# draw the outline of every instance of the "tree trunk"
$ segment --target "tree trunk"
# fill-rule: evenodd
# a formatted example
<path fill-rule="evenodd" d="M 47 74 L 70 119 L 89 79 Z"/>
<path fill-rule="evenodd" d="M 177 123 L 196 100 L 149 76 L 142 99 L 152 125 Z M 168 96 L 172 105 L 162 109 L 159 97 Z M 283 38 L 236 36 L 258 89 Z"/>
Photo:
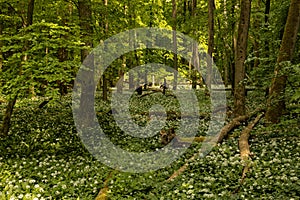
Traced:
<path fill-rule="evenodd" d="M 85 48 L 81 50 L 81 59 L 85 68 L 82 70 L 86 70 L 82 74 L 81 81 L 81 87 L 80 108 L 82 112 L 80 116 L 83 124 L 88 127 L 93 123 L 92 117 L 94 117 L 90 114 L 94 112 L 94 104 L 93 104 L 96 85 L 94 78 L 94 55 L 90 55 L 88 59 L 85 58 L 89 55 L 89 50 Z M 86 47 L 92 47 L 92 39 L 91 39 L 93 31 L 92 22 L 91 0 L 78 0 L 78 8 L 80 24 L 81 31 L 82 37 Z"/>
<path fill-rule="evenodd" d="M 224 72 L 224 83 L 225 87 L 228 87 L 229 82 L 230 78 L 229 76 L 231 63 L 231 50 L 229 42 L 228 44 L 228 39 L 226 40 L 221 37 L 223 37 L 222 33 L 223 34 L 221 27 L 221 23 L 220 22 L 218 23 L 219 25 L 218 37 L 223 43 L 224 53 L 222 54 L 221 59 L 223 60 Z M 223 0 L 223 9 L 224 7 L 223 14 L 223 19 L 225 19 L 224 26 L 225 26 L 225 30 L 229 30 L 229 25 L 227 6 L 228 3 L 227 0 Z M 217 20 L 219 21 L 219 19 Z"/>
<path fill-rule="evenodd" d="M 3 118 L 3 122 L 0 132 L 0 136 L 2 137 L 6 137 L 8 134 L 10 128 L 11 118 L 13 112 L 14 106 L 16 102 L 17 98 L 17 95 L 15 95 L 15 97 L 11 100 L 9 101 L 6 109 L 5 114 Z"/>
<path fill-rule="evenodd" d="M 107 77 L 107 75 L 105 76 L 103 73 L 102 80 L 103 84 L 102 85 L 102 99 L 105 101 L 109 100 L 108 99 L 108 81 L 106 77 Z M 105 21 L 104 26 L 105 35 L 107 36 L 108 34 L 108 24 L 107 13 L 107 9 L 105 9 L 105 13 L 104 20 Z M 108 0 L 104 0 L 104 5 L 106 8 L 108 4 Z"/>
<path fill-rule="evenodd" d="M 247 48 L 248 34 L 250 19 L 251 4 L 251 0 L 242 0 L 241 3 L 240 22 L 239 20 L 238 34 L 237 45 L 235 63 L 235 77 L 234 84 L 235 82 L 234 95 L 234 107 L 235 105 L 234 112 L 235 116 L 241 116 L 245 114 L 245 86 L 244 82 L 245 74 L 245 68 L 244 63 L 246 59 Z"/>
<path fill-rule="evenodd" d="M 80 23 L 81 33 L 83 35 L 83 39 L 86 46 L 87 47 L 93 47 L 90 36 L 91 37 L 93 32 L 93 28 L 91 24 L 92 22 L 92 21 L 91 1 L 92 0 L 78 0 L 78 7 Z M 85 48 L 81 50 L 81 61 L 83 62 L 86 57 L 88 56 L 89 52 L 89 50 Z"/>
<path fill-rule="evenodd" d="M 266 33 L 269 26 L 268 22 L 269 23 L 270 6 L 270 0 L 266 0 L 265 3 L 265 20 L 264 20 L 266 31 Z M 269 57 L 269 41 L 267 40 L 266 39 L 264 44 L 265 48 L 265 57 Z"/>
<path fill-rule="evenodd" d="M 1 74 L 3 63 L 3 59 L 4 61 L 3 57 L 2 48 L 3 44 L 3 40 L 0 40 L 0 72 Z M 2 17 L 0 20 L 0 35 L 2 39 L 3 35 L 2 37 L 3 32 L 3 27 L 4 29 L 3 22 L 4 22 Z M 0 15 L 2 15 L 2 11 L 0 9 Z"/>
<path fill-rule="evenodd" d="M 177 88 L 178 71 L 178 67 L 177 50 L 177 40 L 176 33 L 177 17 L 176 4 L 176 0 L 172 0 L 172 12 L 173 24 L 172 28 L 173 32 L 173 40 L 174 56 L 174 77 L 173 90 L 176 90 Z"/>
<path fill-rule="evenodd" d="M 283 37 L 280 48 L 274 73 L 275 73 L 275 77 L 272 80 L 271 86 L 269 92 L 269 97 L 267 101 L 267 105 L 266 120 L 273 123 L 278 123 L 282 115 L 285 108 L 285 104 L 284 95 L 287 78 L 287 74 L 282 74 L 284 64 L 282 63 L 286 61 L 291 61 L 293 54 L 295 46 L 300 20 L 300 0 L 291 0 L 291 2 L 286 23 Z"/>
<path fill-rule="evenodd" d="M 28 26 L 32 25 L 33 21 L 33 17 L 34 5 L 34 0 L 29 0 L 28 6 L 27 17 L 27 26 Z"/>
<path fill-rule="evenodd" d="M 197 72 L 196 70 L 201 67 L 200 66 L 198 52 L 198 46 L 196 43 L 192 48 L 192 65 L 194 66 L 191 66 L 191 73 L 192 85 L 192 89 L 196 89 L 197 87 Z M 191 4 L 190 14 L 191 12 L 191 18 L 194 19 L 196 18 L 196 14 L 197 0 L 192 0 Z M 196 34 L 196 30 L 193 29 L 192 31 L 195 36 Z"/>
<path fill-rule="evenodd" d="M 120 94 L 123 92 L 124 82 L 124 73 L 126 66 L 126 56 L 124 55 L 121 56 L 122 62 L 122 64 L 120 68 L 119 69 L 119 74 L 118 72 L 119 80 L 117 86 L 117 93 L 121 93 Z"/>
<path fill-rule="evenodd" d="M 198 54 L 198 45 L 196 44 L 194 44 L 192 48 L 193 48 L 192 51 L 192 60 L 193 58 L 192 63 L 194 68 L 191 69 L 191 74 L 192 72 L 191 76 L 192 82 L 192 89 L 196 89 L 197 87 L 197 69 L 201 68 L 200 67 L 199 57 Z"/>
<path fill-rule="evenodd" d="M 66 47 L 60 47 L 58 50 L 58 58 L 59 62 L 64 62 L 68 60 L 68 55 L 69 53 Z M 59 80 L 61 81 L 57 81 L 59 88 L 59 92 L 61 96 L 66 95 L 68 92 L 67 84 L 69 83 Z M 72 5 L 70 2 L 68 6 L 68 11 L 65 16 L 65 17 L 62 21 L 62 22 L 65 27 L 68 23 L 69 22 L 68 17 L 70 17 L 72 14 Z M 67 36 L 65 35 L 61 35 L 61 39 L 62 38 L 65 40 L 67 40 Z M 61 10 L 59 9 L 57 9 L 57 14 L 59 15 Z M 48 53 L 48 49 L 47 47 L 46 53 Z"/>
<path fill-rule="evenodd" d="M 6 137 L 8 134 L 10 126 L 11 121 L 11 117 L 13 113 L 14 106 L 16 102 L 17 98 L 17 94 L 15 94 L 13 98 L 10 100 L 9 101 L 6 109 L 5 114 L 3 118 L 3 122 L 2 126 L 0 130 L 0 136 Z M 23 21 L 23 27 L 25 28 L 28 26 L 32 25 L 33 19 L 34 1 L 35 0 L 29 0 L 27 10 L 27 20 L 25 21 Z M 28 49 L 28 43 L 26 43 L 24 47 L 24 51 Z M 23 56 L 22 59 L 22 60 L 26 62 L 27 60 L 27 56 Z M 22 68 L 20 69 L 20 73 L 21 75 Z M 3 28 L 3 25 L 0 26 Z"/>
<path fill-rule="evenodd" d="M 208 3 L 208 29 L 209 33 L 208 46 L 207 65 L 207 69 L 206 84 L 209 89 L 211 89 L 212 69 L 213 57 L 212 57 L 214 45 L 214 0 L 209 0 Z"/>
<path fill-rule="evenodd" d="M 129 72 L 129 89 L 134 89 L 134 74 L 131 72 Z"/>
<path fill-rule="evenodd" d="M 109 100 L 108 99 L 108 82 L 106 78 L 106 75 L 103 74 L 102 77 L 102 81 L 103 81 L 102 85 L 103 93 L 102 99 L 105 101 Z"/>
<path fill-rule="evenodd" d="M 231 48 L 232 52 L 231 69 L 230 77 L 231 76 L 232 95 L 234 95 L 235 83 L 235 68 L 236 50 L 237 37 L 236 34 L 236 24 L 237 24 L 234 19 L 235 19 L 235 7 L 237 3 L 236 0 L 232 0 L 234 1 L 231 1 L 231 17 L 232 21 L 231 25 L 232 37 L 232 44 Z"/>

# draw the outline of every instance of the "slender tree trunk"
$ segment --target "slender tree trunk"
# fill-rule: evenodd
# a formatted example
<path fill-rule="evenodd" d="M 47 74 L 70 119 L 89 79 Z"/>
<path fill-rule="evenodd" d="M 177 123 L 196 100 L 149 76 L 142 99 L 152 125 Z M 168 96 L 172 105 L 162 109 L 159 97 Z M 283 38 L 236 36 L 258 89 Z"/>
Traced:
<path fill-rule="evenodd" d="M 133 27 L 135 27 L 135 15 L 134 4 L 133 7 L 130 3 L 130 0 L 128 1 L 128 5 L 130 10 L 133 9 L 133 11 L 131 12 L 129 12 L 130 24 L 130 28 Z M 132 71 L 129 71 L 129 89 L 131 90 L 135 88 L 134 79 L 134 75 Z M 135 32 L 130 32 L 129 35 L 129 44 L 131 48 L 134 48 L 135 46 Z M 134 67 L 134 61 L 136 53 L 136 51 L 135 50 L 133 55 L 132 53 L 130 57 L 129 57 L 127 62 L 130 69 L 133 65 Z"/>
<path fill-rule="evenodd" d="M 235 85 L 235 64 L 237 43 L 236 28 L 237 24 L 234 19 L 235 19 L 235 13 L 237 2 L 238 1 L 235 0 L 231 1 L 231 17 L 232 25 L 231 23 L 232 39 L 232 48 L 231 46 L 232 52 L 231 69 L 231 81 L 232 91 L 232 95 L 234 95 Z"/>
<path fill-rule="evenodd" d="M 17 100 L 17 94 L 15 94 L 13 98 L 8 101 L 8 104 L 6 109 L 5 114 L 3 118 L 3 122 L 2 126 L 0 130 L 0 136 L 5 137 L 7 136 L 10 128 L 11 121 L 11 117 L 13 113 L 14 106 Z M 25 21 L 23 21 L 23 27 L 25 28 L 28 26 L 32 25 L 33 19 L 34 1 L 35 0 L 30 0 L 28 1 L 27 14 L 27 20 Z M 28 43 L 26 43 L 24 47 L 24 51 L 28 49 Z M 22 60 L 26 62 L 27 60 L 27 56 L 23 56 L 22 59 Z M 20 74 L 21 74 L 22 68 L 21 66 L 20 70 Z M 2 29 L 3 28 L 3 24 L 1 24 Z"/>
<path fill-rule="evenodd" d="M 194 46 L 193 44 L 192 55 L 193 53 L 192 58 L 193 59 L 192 62 L 193 66 L 191 66 L 191 73 L 192 85 L 192 89 L 196 89 L 197 87 L 197 68 L 200 68 L 200 66 L 198 52 L 198 46 L 195 44 Z M 197 0 L 192 0 L 191 5 L 192 3 L 190 11 L 191 17 L 193 19 L 195 19 L 196 15 Z M 196 30 L 193 29 L 192 31 L 196 36 Z"/>
<path fill-rule="evenodd" d="M 17 98 L 17 95 L 15 95 L 15 97 L 11 100 L 9 101 L 6 109 L 5 114 L 3 118 L 3 122 L 0 132 L 0 136 L 2 137 L 6 137 L 8 134 L 10 127 L 11 119 L 13 112 L 14 106 L 16 102 Z"/>
<path fill-rule="evenodd" d="M 260 37 L 261 35 L 257 33 L 256 34 L 254 30 L 253 37 L 254 37 L 253 48 L 254 54 L 256 58 L 254 61 L 254 63 L 253 68 L 257 68 L 259 66 L 260 62 L 259 57 L 260 59 L 260 43 L 261 39 Z M 253 26 L 255 30 L 259 30 L 261 26 L 262 22 L 260 18 L 257 18 L 253 20 Z M 259 10 L 260 10 L 261 6 L 261 0 L 258 0 L 257 3 L 256 9 Z M 251 68 L 250 71 L 252 70 Z"/>
<path fill-rule="evenodd" d="M 178 71 L 178 67 L 177 50 L 177 40 L 176 33 L 177 17 L 176 0 L 172 0 L 172 12 L 173 24 L 172 28 L 173 32 L 173 40 L 174 56 L 174 77 L 173 90 L 176 90 L 177 88 Z"/>
<path fill-rule="evenodd" d="M 207 65 L 207 69 L 206 84 L 209 89 L 211 89 L 212 77 L 212 69 L 213 57 L 212 57 L 214 45 L 214 0 L 208 0 L 208 29 L 209 33 L 208 46 L 208 52 Z"/>
<path fill-rule="evenodd" d="M 300 0 L 291 0 L 291 2 L 286 23 L 283 37 L 277 60 L 277 64 L 275 68 L 274 74 L 275 76 L 272 80 L 271 86 L 269 92 L 269 97 L 267 101 L 267 105 L 266 120 L 273 123 L 278 123 L 282 115 L 285 108 L 285 104 L 284 95 L 287 78 L 287 74 L 282 72 L 284 66 L 283 62 L 287 61 L 291 61 L 294 51 L 300 20 Z"/>
<path fill-rule="evenodd" d="M 69 53 L 66 47 L 60 47 L 58 50 L 58 58 L 59 62 L 64 62 L 68 60 L 68 53 Z M 60 80 L 61 81 L 57 81 L 59 88 L 59 92 L 61 96 L 66 95 L 68 93 L 67 84 L 69 83 L 64 82 Z M 70 21 L 68 20 L 69 18 L 72 14 L 72 5 L 70 2 L 68 5 L 68 11 L 64 16 L 64 20 L 63 18 L 62 22 L 65 27 L 68 23 Z M 67 36 L 65 35 L 61 35 L 61 39 L 62 38 L 66 40 L 67 40 Z M 59 9 L 57 9 L 57 14 L 59 15 L 61 10 Z M 48 48 L 46 48 L 46 55 L 48 52 Z"/>
<path fill-rule="evenodd" d="M 126 56 L 124 55 L 121 56 L 122 60 L 122 64 L 120 68 L 119 69 L 119 74 L 118 72 L 119 80 L 117 86 L 117 91 L 118 93 L 122 93 L 123 91 L 124 83 L 123 85 L 124 81 L 124 73 L 126 66 Z"/>
<path fill-rule="evenodd" d="M 270 0 L 266 0 L 265 3 L 265 20 L 264 20 L 266 32 L 267 32 L 267 30 L 269 26 L 269 22 L 270 6 Z M 269 57 L 269 42 L 268 40 L 269 39 L 265 40 L 264 44 L 265 50 L 264 49 L 265 53 L 265 57 Z"/>
<path fill-rule="evenodd" d="M 183 3 L 183 16 L 184 20 L 183 18 L 184 22 L 183 20 L 184 24 L 186 22 L 187 14 L 187 9 L 188 5 L 187 0 L 184 0 Z"/>
<path fill-rule="evenodd" d="M 129 89 L 134 89 L 134 74 L 131 72 L 129 72 Z"/>
<path fill-rule="evenodd" d="M 109 100 L 108 99 L 108 82 L 105 74 L 103 74 L 102 77 L 103 84 L 102 85 L 103 93 L 102 96 L 103 94 L 102 99 L 105 101 Z"/>
<path fill-rule="evenodd" d="M 107 101 L 108 99 L 108 84 L 107 75 L 104 75 L 103 73 L 102 80 L 103 81 L 102 88 L 103 92 L 102 97 L 104 101 Z M 107 16 L 107 12 L 106 10 L 108 9 L 105 9 L 105 14 L 104 19 L 105 23 L 104 25 L 105 35 L 108 35 L 108 30 L 109 26 Z M 104 6 L 107 7 L 108 5 L 108 0 L 104 0 Z"/>
<path fill-rule="evenodd" d="M 34 0 L 28 0 L 27 15 L 27 21 L 25 25 L 27 27 L 31 25 L 32 25 L 33 21 L 33 17 L 34 5 Z M 37 94 L 35 94 L 35 90 L 34 85 L 31 85 L 29 89 L 29 91 L 32 97 L 33 97 Z M 27 50 L 29 45 L 29 43 L 27 40 L 25 43 L 25 48 L 23 49 Z M 23 56 L 26 57 L 25 60 L 27 60 L 27 58 L 28 60 L 27 55 Z"/>
<path fill-rule="evenodd" d="M 1 39 L 0 42 L 0 72 L 1 74 L 3 63 L 3 59 L 4 61 L 3 56 L 2 49 L 3 45 L 3 41 Z M 3 31 L 3 27 L 4 29 L 3 22 L 4 22 L 2 18 L 0 18 L 0 36 L 2 39 L 3 35 L 2 37 Z M 0 14 L 1 16 L 2 12 L 0 9 Z"/>
<path fill-rule="evenodd" d="M 229 77 L 231 63 L 231 57 L 230 46 L 228 43 L 228 39 L 223 39 L 222 36 L 223 33 L 221 28 L 220 21 L 219 24 L 219 33 L 218 37 L 223 43 L 223 47 L 225 50 L 223 54 L 222 55 L 221 59 L 223 59 L 224 73 L 224 81 L 225 87 L 228 87 L 229 82 L 230 78 Z M 223 15 L 221 15 L 225 21 L 224 23 L 225 29 L 226 30 L 228 30 L 229 29 L 228 16 L 227 4 L 228 4 L 227 0 L 223 0 L 223 6 L 224 10 L 223 11 Z M 218 20 L 219 22 L 219 19 Z"/>
<path fill-rule="evenodd" d="M 235 68 L 235 79 L 234 100 L 234 107 L 235 105 L 234 112 L 235 116 L 241 116 L 245 114 L 245 86 L 244 82 L 245 76 L 245 67 L 244 63 L 246 59 L 247 48 L 248 34 L 250 19 L 251 4 L 251 0 L 242 0 L 241 3 L 241 8 L 239 25 L 238 32 L 237 47 L 236 51 Z"/>

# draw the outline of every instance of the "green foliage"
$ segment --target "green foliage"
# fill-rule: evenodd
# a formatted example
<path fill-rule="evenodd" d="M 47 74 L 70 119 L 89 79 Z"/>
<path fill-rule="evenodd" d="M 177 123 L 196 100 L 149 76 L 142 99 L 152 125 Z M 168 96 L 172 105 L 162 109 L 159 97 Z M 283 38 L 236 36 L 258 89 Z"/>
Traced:
<path fill-rule="evenodd" d="M 266 198 L 296 198 L 299 190 L 299 134 L 298 119 L 287 116 L 280 124 L 264 127 L 263 122 L 257 126 L 251 134 L 250 144 L 253 155 L 251 162 L 251 169 L 243 185 L 239 184 L 242 168 L 238 147 L 238 138 L 233 137 L 216 146 L 205 158 L 198 158 L 189 164 L 187 170 L 173 181 L 168 183 L 164 181 L 169 178 L 173 172 L 179 168 L 202 146 L 194 143 L 181 158 L 165 168 L 157 171 L 139 174 L 116 172 L 108 179 L 108 194 L 110 199 L 229 199 L 259 198 L 262 196 Z M 0 140 L 0 172 L 1 176 L 0 183 L 0 199 L 9 199 L 13 198 L 26 199 L 94 199 L 112 170 L 93 158 L 83 146 L 76 133 L 70 106 L 70 98 L 68 97 L 49 105 L 42 109 L 38 109 L 38 105 L 43 100 L 22 100 L 17 103 L 9 136 Z M 134 151 L 145 151 L 149 146 L 160 148 L 157 142 L 145 139 L 141 145 L 135 142 L 130 138 L 118 133 L 114 123 L 108 123 L 105 128 L 107 134 L 113 135 L 112 140 L 118 141 L 118 145 L 122 148 Z M 100 121 L 104 118 L 102 113 L 107 113 L 110 109 L 109 105 L 103 102 L 97 104 L 96 109 Z M 137 99 L 132 99 L 132 112 L 141 112 L 136 104 L 146 104 L 154 100 L 149 98 L 141 102 Z M 199 131 L 205 131 L 208 125 L 207 121 L 200 124 Z M 199 91 L 197 95 L 200 100 L 204 98 L 203 92 Z M 241 187 L 238 193 L 233 194 L 237 187 Z M 0 104 L 0 112 L 5 107 Z M 171 106 L 177 107 L 174 100 Z M 202 107 L 207 103 L 203 101 Z M 114 119 L 107 117 L 109 121 Z"/>
<path fill-rule="evenodd" d="M 16 29 L 9 18 L 4 22 L 4 28 L 1 39 L 3 45 L 1 49 L 4 59 L 2 69 L 0 76 L 1 83 L 1 92 L 7 95 L 14 95 L 18 93 L 19 97 L 34 96 L 57 96 L 62 93 L 63 88 L 71 88 L 73 79 L 74 79 L 79 65 L 80 59 L 79 55 L 82 44 L 80 40 L 79 26 L 71 23 L 63 23 L 59 20 L 60 16 L 52 19 L 50 15 L 46 18 L 42 17 L 45 12 L 43 11 L 35 16 L 35 23 L 28 27 L 23 27 Z M 49 2 L 45 7 L 53 5 Z M 38 9 L 40 4 L 35 7 Z M 9 17 L 11 13 L 6 14 Z M 42 19 L 38 18 L 40 15 Z M 16 10 L 15 12 L 20 12 Z"/>
<path fill-rule="evenodd" d="M 89 40 L 96 46 L 107 38 L 122 31 L 139 27 L 157 27 L 171 29 L 174 22 L 172 18 L 172 2 L 160 0 L 109 1 L 106 7 L 101 0 L 92 0 L 92 24 L 95 34 L 86 37 L 85 30 L 80 30 L 77 1 L 41 0 L 35 2 L 33 21 L 31 26 L 26 25 L 28 1 L 1 0 L 0 21 L 1 25 L 0 46 L 1 50 L 0 87 L 0 123 L 5 109 L 5 101 L 18 94 L 18 99 L 12 119 L 12 126 L 8 137 L 0 140 L 0 200 L 13 199 L 94 199 L 112 170 L 94 159 L 84 147 L 76 133 L 70 106 L 71 101 L 69 96 L 61 97 L 70 91 L 81 61 L 81 50 L 85 49 L 83 39 Z M 109 199 L 215 199 L 298 198 L 299 184 L 299 102 L 300 98 L 299 81 L 299 61 L 300 43 L 298 39 L 293 61 L 284 64 L 281 73 L 288 75 L 288 79 L 285 96 L 287 100 L 287 111 L 280 124 L 264 127 L 261 123 L 251 134 L 251 151 L 254 155 L 251 159 L 251 169 L 243 185 L 239 184 L 242 167 L 237 146 L 237 138 L 241 129 L 236 130 L 230 139 L 218 145 L 206 157 L 197 159 L 188 165 L 187 170 L 174 181 L 169 183 L 164 182 L 176 170 L 180 168 L 202 145 L 194 143 L 180 159 L 163 169 L 142 174 L 134 174 L 117 172 L 109 179 Z M 274 75 L 274 70 L 290 0 L 272 1 L 268 24 L 264 23 L 264 8 L 263 1 L 252 1 L 253 6 L 247 58 L 247 84 L 252 84 L 260 88 L 268 87 Z M 239 3 L 234 1 L 216 1 L 215 20 L 215 44 L 214 61 L 225 78 L 225 65 L 228 69 L 228 80 L 233 82 L 231 75 L 234 62 L 234 40 L 239 13 Z M 144 140 L 125 135 L 113 120 L 108 102 L 102 102 L 97 95 L 96 113 L 105 131 L 114 143 L 127 150 L 138 152 L 146 152 L 161 147 L 158 135 Z M 191 17 L 191 1 L 177 1 L 177 30 L 195 38 L 205 49 L 207 42 L 207 2 L 197 0 L 196 15 Z M 173 53 L 153 49 L 131 52 L 112 63 L 106 72 L 113 87 L 119 78 L 119 71 L 124 64 L 124 70 L 128 71 L 134 67 L 152 62 L 173 66 Z M 142 99 L 134 95 L 131 99 L 131 115 L 138 124 L 145 125 L 148 121 L 149 108 L 156 102 L 164 104 L 168 110 L 174 109 L 179 115 L 178 102 L 159 94 L 146 96 Z M 264 90 L 259 89 L 248 93 L 248 110 L 265 103 Z M 205 96 L 203 91 L 196 90 L 201 114 L 209 115 L 210 110 L 209 99 Z M 188 62 L 179 59 L 179 71 L 187 79 L 191 79 L 191 71 Z M 208 116 L 200 120 L 198 136 L 203 135 L 208 128 Z M 162 70 L 156 82 L 161 82 L 162 77 L 171 78 L 171 72 Z M 45 97 L 55 97 L 42 109 L 37 108 Z M 168 120 L 167 126 L 178 125 L 180 121 L 177 117 Z M 151 78 L 151 71 L 141 71 L 146 74 Z M 255 61 L 260 63 L 254 68 Z M 239 193 L 233 194 L 239 188 Z"/>

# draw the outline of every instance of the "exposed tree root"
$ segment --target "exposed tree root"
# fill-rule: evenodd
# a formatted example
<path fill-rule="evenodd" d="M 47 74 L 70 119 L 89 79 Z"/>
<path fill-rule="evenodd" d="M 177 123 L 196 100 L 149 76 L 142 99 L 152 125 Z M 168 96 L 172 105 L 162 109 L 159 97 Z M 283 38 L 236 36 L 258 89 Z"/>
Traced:
<path fill-rule="evenodd" d="M 108 183 L 111 178 L 112 177 L 114 172 L 116 171 L 114 170 L 110 172 L 108 176 L 104 182 L 103 186 L 104 184 L 104 186 L 99 192 L 95 200 L 106 200 L 108 199 L 107 195 L 108 191 Z"/>

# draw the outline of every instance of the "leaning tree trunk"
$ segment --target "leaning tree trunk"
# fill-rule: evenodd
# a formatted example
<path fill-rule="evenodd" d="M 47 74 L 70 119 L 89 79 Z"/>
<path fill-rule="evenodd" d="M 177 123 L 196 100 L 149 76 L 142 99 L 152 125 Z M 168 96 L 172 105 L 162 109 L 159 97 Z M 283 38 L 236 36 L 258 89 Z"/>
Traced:
<path fill-rule="evenodd" d="M 278 123 L 282 115 L 285 108 L 285 104 L 284 95 L 287 78 L 287 74 L 282 73 L 283 69 L 283 62 L 287 61 L 291 61 L 295 47 L 296 39 L 299 27 L 300 19 L 300 0 L 291 0 L 291 2 L 286 23 L 283 37 L 275 69 L 275 76 L 272 80 L 271 86 L 269 92 L 269 97 L 267 101 L 267 105 L 266 120 L 273 123 Z"/>
<path fill-rule="evenodd" d="M 234 93 L 234 107 L 235 105 L 234 112 L 235 116 L 240 116 L 245 114 L 245 86 L 244 82 L 245 74 L 245 68 L 244 63 L 246 59 L 247 48 L 248 34 L 250 19 L 251 4 L 251 0 L 242 0 L 241 3 L 241 9 L 239 25 L 238 30 L 237 47 L 236 51 L 235 68 L 235 75 L 234 86 L 235 84 Z"/>

